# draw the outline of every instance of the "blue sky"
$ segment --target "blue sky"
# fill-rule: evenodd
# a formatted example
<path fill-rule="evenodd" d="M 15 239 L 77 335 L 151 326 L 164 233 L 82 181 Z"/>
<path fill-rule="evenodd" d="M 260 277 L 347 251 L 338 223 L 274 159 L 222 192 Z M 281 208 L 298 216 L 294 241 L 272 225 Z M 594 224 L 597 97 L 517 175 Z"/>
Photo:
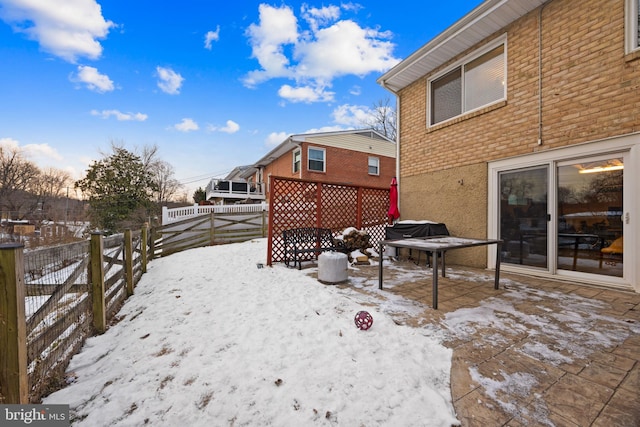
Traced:
<path fill-rule="evenodd" d="M 423 1 L 369 1 L 360 3 L 283 2 L 192 0 L 165 2 L 142 0 L 0 0 L 0 144 L 21 147 L 40 168 L 53 167 L 69 171 L 74 179 L 82 178 L 89 164 L 109 153 L 112 141 L 132 150 L 157 144 L 160 157 L 174 166 L 175 176 L 189 191 L 231 171 L 235 166 L 253 163 L 291 134 L 360 128 L 364 117 L 373 105 L 388 97 L 394 106 L 393 95 L 376 84 L 376 79 L 482 2 L 478 0 Z"/>

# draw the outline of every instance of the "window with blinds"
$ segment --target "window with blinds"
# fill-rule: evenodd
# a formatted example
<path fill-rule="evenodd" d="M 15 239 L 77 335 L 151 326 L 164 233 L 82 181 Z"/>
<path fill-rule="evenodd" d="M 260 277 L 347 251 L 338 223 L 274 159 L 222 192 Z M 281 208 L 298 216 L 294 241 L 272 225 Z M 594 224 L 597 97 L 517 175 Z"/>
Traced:
<path fill-rule="evenodd" d="M 308 170 L 312 171 L 325 172 L 325 150 L 317 148 L 308 148 Z"/>
<path fill-rule="evenodd" d="M 504 43 L 497 47 L 460 65 L 431 81 L 429 85 L 430 95 L 430 125 L 434 125 L 460 115 L 488 105 L 506 98 Z"/>

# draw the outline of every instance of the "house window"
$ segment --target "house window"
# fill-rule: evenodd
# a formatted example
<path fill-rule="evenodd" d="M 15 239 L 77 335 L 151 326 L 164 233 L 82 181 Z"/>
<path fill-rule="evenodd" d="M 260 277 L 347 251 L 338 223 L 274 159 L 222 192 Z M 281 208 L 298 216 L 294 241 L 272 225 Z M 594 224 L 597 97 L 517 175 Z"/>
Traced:
<path fill-rule="evenodd" d="M 379 158 L 375 157 L 369 157 L 368 160 L 368 174 L 373 175 L 379 175 Z"/>
<path fill-rule="evenodd" d="M 626 53 L 630 53 L 639 49 L 640 47 L 640 0 L 626 0 L 625 15 L 625 31 L 626 35 L 625 46 Z"/>
<path fill-rule="evenodd" d="M 325 172 L 325 150 L 316 148 L 308 148 L 308 168 L 310 171 L 314 171 Z"/>
<path fill-rule="evenodd" d="M 430 116 L 430 126 L 439 123 L 506 98 L 505 71 L 505 46 L 504 42 L 498 46 L 478 56 L 473 57 L 429 82 Z"/>
<path fill-rule="evenodd" d="M 301 159 L 301 150 L 297 150 L 293 152 L 293 172 L 296 173 L 300 171 Z"/>

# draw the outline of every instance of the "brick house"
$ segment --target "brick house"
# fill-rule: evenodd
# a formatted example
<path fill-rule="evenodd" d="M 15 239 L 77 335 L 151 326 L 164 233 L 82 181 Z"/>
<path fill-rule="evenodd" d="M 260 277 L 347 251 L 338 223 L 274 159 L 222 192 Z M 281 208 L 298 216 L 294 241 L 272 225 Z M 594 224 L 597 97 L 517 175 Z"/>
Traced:
<path fill-rule="evenodd" d="M 508 271 L 640 291 L 640 230 L 640 45 L 639 0 L 486 0 L 377 80 L 397 97 L 399 202 L 402 219 L 427 219 L 446 223 L 452 235 L 503 239 L 502 268 Z M 494 268 L 495 253 L 482 248 L 451 254 L 451 262 L 470 266 Z"/>
<path fill-rule="evenodd" d="M 275 176 L 299 179 L 383 188 L 388 187 L 396 172 L 396 144 L 392 141 L 375 131 L 368 129 L 291 135 L 254 164 L 256 182 L 266 183 L 266 199 L 269 200 L 269 176 Z"/>

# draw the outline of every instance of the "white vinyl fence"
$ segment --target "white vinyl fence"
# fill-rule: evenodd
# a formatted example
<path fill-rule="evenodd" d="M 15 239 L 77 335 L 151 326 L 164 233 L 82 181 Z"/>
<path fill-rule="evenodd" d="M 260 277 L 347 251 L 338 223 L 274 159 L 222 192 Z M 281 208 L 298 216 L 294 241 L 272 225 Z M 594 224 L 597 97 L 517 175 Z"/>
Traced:
<path fill-rule="evenodd" d="M 166 225 L 175 222 L 205 214 L 215 213 L 216 214 L 246 213 L 267 212 L 268 210 L 268 204 L 264 202 L 257 204 L 220 205 L 200 205 L 196 204 L 189 206 L 174 208 L 168 208 L 165 206 L 162 207 L 162 225 Z"/>

